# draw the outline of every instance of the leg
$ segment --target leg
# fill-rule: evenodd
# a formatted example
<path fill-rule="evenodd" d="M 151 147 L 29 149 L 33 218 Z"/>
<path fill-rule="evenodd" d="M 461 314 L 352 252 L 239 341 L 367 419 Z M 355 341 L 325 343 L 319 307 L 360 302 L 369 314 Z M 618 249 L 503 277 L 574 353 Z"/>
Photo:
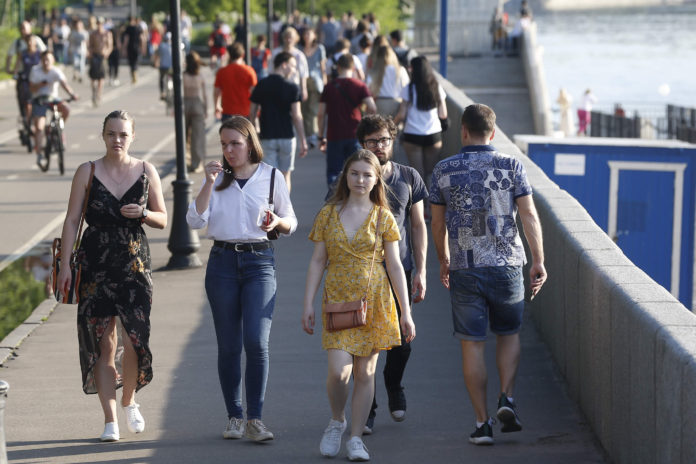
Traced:
<path fill-rule="evenodd" d="M 116 401 L 115 380 L 117 375 L 114 358 L 116 353 L 117 345 L 116 320 L 112 318 L 103 335 L 99 343 L 100 354 L 94 368 L 94 376 L 99 399 L 104 413 L 105 423 L 117 422 L 116 407 Z"/>
<path fill-rule="evenodd" d="M 43 147 L 44 132 L 45 124 L 45 116 L 40 117 L 33 117 L 34 126 L 35 144 L 35 149 L 37 154 L 41 154 L 41 151 Z"/>
<path fill-rule="evenodd" d="M 424 175 L 423 179 L 429 189 L 433 169 L 439 160 L 439 155 L 442 148 L 442 140 L 433 145 L 423 148 L 423 163 Z"/>
<path fill-rule="evenodd" d="M 284 171 L 283 174 L 288 190 L 289 194 L 291 190 L 291 171 Z"/>
<path fill-rule="evenodd" d="M 218 347 L 218 371 L 220 383 L 229 418 L 243 418 L 241 383 L 241 360 L 242 340 L 241 311 L 239 297 L 239 283 L 236 277 L 237 271 L 237 261 L 235 251 L 212 247 L 206 273 L 205 286 L 213 317 Z"/>
<path fill-rule="evenodd" d="M 272 249 L 257 252 L 240 254 L 243 264 L 243 280 L 240 298 L 242 317 L 244 345 L 246 360 L 245 380 L 247 403 L 247 420 L 261 419 L 269 368 L 269 339 L 276 294 L 276 283 Z"/>
<path fill-rule="evenodd" d="M 138 366 L 138 357 L 133 346 L 133 344 L 124 326 L 122 329 L 122 339 L 124 348 L 123 363 L 122 367 L 123 375 L 123 384 L 122 401 L 121 403 L 123 407 L 128 406 L 134 403 L 135 391 L 137 386 Z"/>
<path fill-rule="evenodd" d="M 378 356 L 378 352 L 376 350 L 372 355 L 365 357 L 355 356 L 353 369 L 354 381 L 354 388 L 351 406 L 352 413 L 351 426 L 351 437 L 361 437 L 367 420 L 374 395 L 374 378 Z"/>
<path fill-rule="evenodd" d="M 501 335 L 497 336 L 496 355 L 496 361 L 500 379 L 501 392 L 505 392 L 509 397 L 513 396 L 514 385 L 517 371 L 519 364 L 521 348 L 520 342 L 519 333 L 503 336 Z"/>
<path fill-rule="evenodd" d="M 349 392 L 349 384 L 350 378 L 353 368 L 353 357 L 348 353 L 344 351 L 333 349 L 328 349 L 328 358 L 327 392 L 332 414 L 332 419 L 341 422 L 345 420 L 345 406 Z"/>
<path fill-rule="evenodd" d="M 412 143 L 403 141 L 402 145 L 407 157 L 409 165 L 418 171 L 418 172 L 425 181 L 424 166 L 424 158 L 423 151 L 421 147 Z"/>
<path fill-rule="evenodd" d="M 486 396 L 487 374 L 484 358 L 484 350 L 485 342 L 477 341 L 461 340 L 462 356 L 462 366 L 465 382 L 475 413 L 477 422 L 484 422 L 488 420 L 488 414 L 486 406 Z"/>

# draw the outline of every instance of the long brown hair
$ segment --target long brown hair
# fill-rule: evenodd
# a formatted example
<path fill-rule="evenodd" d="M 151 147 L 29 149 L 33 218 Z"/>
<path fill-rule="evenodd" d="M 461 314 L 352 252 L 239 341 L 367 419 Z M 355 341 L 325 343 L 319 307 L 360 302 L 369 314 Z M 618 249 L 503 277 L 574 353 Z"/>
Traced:
<path fill-rule="evenodd" d="M 261 162 L 263 158 L 263 151 L 254 127 L 249 120 L 242 116 L 235 115 L 221 123 L 219 134 L 225 129 L 232 129 L 238 132 L 245 138 L 250 149 L 250 153 L 249 160 L 253 165 Z M 223 172 L 223 178 L 221 182 L 214 190 L 223 190 L 229 186 L 235 178 L 234 174 L 230 174 L 227 172 Z M 223 169 L 233 172 L 235 171 L 229 164 L 223 154 L 222 161 Z"/>
<path fill-rule="evenodd" d="M 360 149 L 353 153 L 345 162 L 337 183 L 333 195 L 329 198 L 328 203 L 343 207 L 350 194 L 347 182 L 347 177 L 350 166 L 355 162 L 360 161 L 364 161 L 371 165 L 377 178 L 377 182 L 370 192 L 370 199 L 374 205 L 384 207 L 388 207 L 388 203 L 386 191 L 386 186 L 381 173 L 381 166 L 377 157 L 371 151 L 364 149 Z"/>
<path fill-rule="evenodd" d="M 399 79 L 400 66 L 396 55 L 390 46 L 386 45 L 382 45 L 378 47 L 375 59 L 372 63 L 372 67 L 370 71 L 370 75 L 372 79 L 370 86 L 371 93 L 375 96 L 379 95 L 383 82 L 387 66 L 393 66 L 397 80 Z"/>

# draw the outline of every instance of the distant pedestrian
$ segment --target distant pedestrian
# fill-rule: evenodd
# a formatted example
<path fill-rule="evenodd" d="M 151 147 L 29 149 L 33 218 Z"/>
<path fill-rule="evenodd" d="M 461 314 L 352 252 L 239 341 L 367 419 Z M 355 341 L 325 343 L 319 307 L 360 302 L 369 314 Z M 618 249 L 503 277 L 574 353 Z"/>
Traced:
<path fill-rule="evenodd" d="M 84 29 L 84 24 L 81 19 L 77 19 L 74 24 L 74 27 L 69 36 L 69 48 L 68 55 L 72 57 L 73 71 L 73 80 L 77 80 L 81 83 L 85 75 L 85 71 L 87 51 L 87 44 L 89 37 L 89 33 Z"/>
<path fill-rule="evenodd" d="M 162 101 L 166 98 L 166 92 L 167 78 L 171 72 L 173 64 L 171 33 L 167 31 L 163 40 L 158 45 L 153 54 L 153 66 L 159 70 L 159 96 Z"/>
<path fill-rule="evenodd" d="M 269 208 L 269 192 L 274 168 L 262 162 L 263 153 L 254 128 L 248 120 L 240 116 L 233 116 L 223 122 L 219 132 L 222 149 L 222 161 L 216 160 L 206 163 L 204 183 L 195 200 L 188 206 L 187 221 L 193 229 L 207 228 L 208 237 L 214 241 L 210 252 L 205 279 L 205 287 L 213 318 L 218 348 L 218 373 L 227 413 L 227 423 L 222 436 L 228 439 L 238 439 L 244 436 L 256 442 L 272 440 L 274 436 L 261 420 L 269 367 L 269 339 L 276 294 L 276 274 L 273 247 L 266 234 L 275 229 L 286 236 L 296 231 L 297 221 L 283 176 L 274 176 L 273 207 Z M 242 349 L 245 353 L 246 422 L 242 402 Z"/>
<path fill-rule="evenodd" d="M 560 131 L 567 137 L 573 136 L 576 133 L 573 119 L 572 102 L 573 100 L 567 90 L 561 87 L 557 101 L 560 111 Z"/>
<path fill-rule="evenodd" d="M 326 65 L 327 57 L 325 47 L 317 40 L 315 31 L 310 28 L 306 28 L 303 32 L 301 45 L 301 49 L 306 56 L 309 72 L 309 77 L 307 81 L 307 99 L 302 102 L 302 112 L 304 124 L 304 130 L 309 146 L 313 148 L 318 145 L 318 126 L 317 115 L 320 96 L 327 82 Z"/>
<path fill-rule="evenodd" d="M 88 196 L 86 215 L 87 228 L 82 237 L 78 251 L 78 260 L 81 266 L 81 278 L 78 289 L 77 328 L 83 391 L 87 394 L 97 393 L 103 410 L 105 426 L 100 441 L 117 441 L 120 437 L 117 416 L 116 389 L 123 386 L 121 403 L 129 430 L 134 433 L 144 432 L 145 423 L 135 399 L 135 392 L 149 384 L 153 376 L 151 351 L 149 347 L 150 329 L 150 313 L 153 293 L 150 248 L 142 225 L 163 229 L 167 223 L 167 213 L 157 169 L 149 163 L 133 158 L 128 152 L 134 137 L 134 120 L 125 111 L 112 111 L 104 120 L 102 134 L 107 154 L 98 160 L 80 165 L 73 178 L 68 209 L 62 231 L 62 249 L 68 252 L 75 244 L 83 204 Z M 64 293 L 71 282 L 70 267 L 66 265 L 59 271 L 57 288 Z M 122 373 L 117 371 L 115 359 L 123 343 Z M 123 332 L 119 342 L 116 335 L 119 328 Z"/>
<path fill-rule="evenodd" d="M 147 32 L 139 23 L 137 17 L 130 15 L 128 25 L 125 30 L 122 37 L 122 53 L 126 54 L 130 68 L 131 82 L 134 85 L 137 81 L 137 77 L 138 63 L 140 56 L 144 55 L 147 42 Z"/>
<path fill-rule="evenodd" d="M 297 68 L 288 79 L 295 83 L 299 86 L 301 91 L 302 101 L 307 100 L 307 81 L 309 77 L 309 70 L 306 56 L 297 46 L 300 37 L 297 31 L 294 27 L 288 27 L 281 33 L 282 45 L 274 49 L 271 54 L 273 58 L 282 51 L 291 53 L 295 59 L 297 64 Z"/>
<path fill-rule="evenodd" d="M 230 35 L 226 30 L 224 22 L 220 20 L 216 20 L 214 24 L 213 31 L 209 36 L 208 43 L 210 54 L 210 65 L 214 72 L 222 63 L 222 59 L 226 52 L 227 48 L 230 44 Z"/>
<path fill-rule="evenodd" d="M 321 26 L 319 39 L 321 43 L 327 51 L 333 50 L 334 45 L 340 36 L 340 31 L 341 25 L 334 17 L 332 10 L 326 10 L 326 21 Z"/>
<path fill-rule="evenodd" d="M 578 116 L 578 135 L 588 135 L 589 130 L 589 126 L 591 122 L 591 113 L 593 106 L 597 101 L 596 97 L 588 87 L 581 98 L 577 112 Z"/>
<path fill-rule="evenodd" d="M 433 168 L 438 161 L 442 143 L 442 121 L 447 119 L 446 94 L 444 89 L 440 86 L 428 61 L 425 56 L 419 56 L 411 60 L 411 81 L 409 85 L 403 88 L 401 95 L 402 101 L 395 120 L 396 125 L 404 121 L 402 144 L 410 166 L 414 167 L 425 180 L 429 181 Z M 426 217 L 429 212 L 426 206 Z"/>
<path fill-rule="evenodd" d="M 410 80 L 407 71 L 400 64 L 393 50 L 387 45 L 382 45 L 378 49 L 371 67 L 367 75 L 367 84 L 371 93 L 375 99 L 378 113 L 385 116 L 395 117 L 398 112 L 402 99 L 401 95 L 404 88 L 408 87 Z"/>
<path fill-rule="evenodd" d="M 224 120 L 234 115 L 239 115 L 249 118 L 250 114 L 250 95 L 257 82 L 256 73 L 252 67 L 245 64 L 244 58 L 245 52 L 241 43 L 236 42 L 228 47 L 228 53 L 230 57 L 230 63 L 216 73 L 214 85 L 214 96 L 213 101 L 216 119 Z"/>
<path fill-rule="evenodd" d="M 350 53 L 346 53 L 339 58 L 337 65 L 338 71 L 338 77 L 326 85 L 320 98 L 318 113 L 319 134 L 323 134 L 326 127 L 326 137 L 321 137 L 319 149 L 326 152 L 326 169 L 327 185 L 331 186 L 336 181 L 346 159 L 354 152 L 360 148 L 356 135 L 356 130 L 362 116 L 361 108 L 364 104 L 364 112 L 368 114 L 377 112 L 375 103 L 366 85 L 353 77 L 354 64 L 353 57 Z"/>
<path fill-rule="evenodd" d="M 334 194 L 318 213 L 309 237 L 314 243 L 314 249 L 307 274 L 302 321 L 304 332 L 314 334 L 316 317 L 313 303 L 326 270 L 322 302 L 327 303 L 354 301 L 364 295 L 367 300 L 367 325 L 336 331 L 322 330 L 322 346 L 328 353 L 327 391 L 331 410 L 331 418 L 320 442 L 320 451 L 323 456 L 334 457 L 339 453 L 343 434 L 347 427 L 345 408 L 349 393 L 349 385 L 352 375 L 354 384 L 351 408 L 350 438 L 346 445 L 349 461 L 366 461 L 371 458 L 361 438 L 369 413 L 374 391 L 374 374 L 379 352 L 400 345 L 402 335 L 407 342 L 411 342 L 417 333 L 411 315 L 405 276 L 399 255 L 399 230 L 388 205 L 380 164 L 376 156 L 368 150 L 359 149 L 347 159 Z M 402 317 L 399 321 L 390 282 L 399 302 Z M 319 321 L 326 320 L 323 314 Z"/>
<path fill-rule="evenodd" d="M 410 65 L 412 59 L 418 56 L 418 53 L 413 49 L 407 46 L 404 40 L 402 32 L 399 30 L 394 30 L 389 33 L 391 45 L 400 63 L 404 68 L 409 69 Z"/>
<path fill-rule="evenodd" d="M 53 51 L 57 63 L 64 64 L 68 62 L 69 36 L 70 36 L 71 29 L 67 22 L 67 18 L 61 18 L 58 23 L 54 26 L 52 31 Z"/>
<path fill-rule="evenodd" d="M 532 258 L 529 274 L 532 296 L 540 290 L 547 277 L 545 268 L 541 225 L 532 198 L 532 193 L 523 164 L 514 157 L 499 152 L 489 144 L 495 135 L 495 112 L 485 105 L 476 104 L 466 107 L 461 120 L 462 152 L 438 162 L 433 173 L 430 194 L 432 213 L 432 233 L 440 265 L 440 281 L 450 291 L 455 335 L 461 342 L 463 375 L 476 418 L 476 426 L 468 441 L 477 445 L 493 445 L 493 433 L 487 407 L 487 376 L 484 358 L 484 351 L 488 327 L 496 336 L 496 362 L 500 379 L 500 392 L 497 405 L 497 415 L 503 433 L 519 431 L 522 427 L 512 395 L 520 356 L 520 331 L 524 306 L 524 289 L 522 268 L 526 262 L 525 252 L 516 223 L 518 211 Z"/>
<path fill-rule="evenodd" d="M 305 138 L 300 102 L 301 98 L 299 86 L 287 79 L 294 72 L 296 65 L 296 59 L 288 52 L 281 52 L 274 57 L 274 73 L 258 82 L 251 95 L 251 106 L 250 117 L 251 123 L 255 126 L 257 114 L 260 109 L 260 135 L 261 143 L 267 163 L 279 169 L 285 178 L 288 191 L 291 191 L 291 175 L 294 168 L 295 153 L 299 144 L 299 156 L 304 157 L 307 153 L 307 144 Z"/>
<path fill-rule="evenodd" d="M 113 47 L 111 52 L 108 56 L 108 65 L 109 85 L 114 86 L 120 86 L 119 75 L 120 53 L 120 46 L 123 27 L 112 23 L 112 27 L 108 30 L 111 34 Z"/>
<path fill-rule="evenodd" d="M 343 38 L 336 40 L 333 52 L 332 52 L 327 60 L 327 79 L 330 81 L 338 77 L 338 62 L 341 56 L 348 54 L 352 57 L 354 65 L 353 66 L 353 77 L 361 81 L 365 82 L 365 71 L 361 61 L 356 55 L 350 54 L 350 40 Z"/>
<path fill-rule="evenodd" d="M 251 49 L 251 65 L 256 72 L 258 81 L 268 76 L 268 65 L 271 54 L 271 50 L 267 46 L 267 40 L 265 34 L 260 34 L 256 36 L 257 45 Z"/>
<path fill-rule="evenodd" d="M 104 18 L 100 16 L 97 20 L 97 29 L 90 34 L 87 48 L 89 63 L 90 63 L 89 74 L 91 80 L 92 102 L 95 107 L 100 104 L 102 95 L 104 80 L 106 73 L 106 60 L 115 45 L 112 41 L 112 34 L 104 28 Z"/>
<path fill-rule="evenodd" d="M 186 67 L 183 77 L 183 85 L 185 128 L 189 149 L 187 153 L 187 168 L 189 172 L 201 172 L 206 158 L 206 143 L 205 122 L 208 112 L 206 82 L 200 71 L 201 62 L 198 54 L 194 50 L 186 55 Z"/>

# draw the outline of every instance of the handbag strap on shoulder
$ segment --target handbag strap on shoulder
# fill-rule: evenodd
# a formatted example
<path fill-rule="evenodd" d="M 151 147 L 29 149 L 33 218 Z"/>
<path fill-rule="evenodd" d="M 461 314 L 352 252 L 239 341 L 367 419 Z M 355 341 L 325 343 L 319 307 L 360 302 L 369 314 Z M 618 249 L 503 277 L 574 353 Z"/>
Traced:
<path fill-rule="evenodd" d="M 373 271 L 376 253 L 377 244 L 379 237 L 380 225 L 382 212 L 382 208 L 378 205 L 378 213 L 375 231 L 375 240 L 373 248 L 372 258 L 371 265 L 365 292 L 364 297 L 366 300 L 369 289 L 371 278 Z"/>
<path fill-rule="evenodd" d="M 90 192 L 95 170 L 95 163 L 92 161 L 90 161 L 90 175 L 88 183 L 86 189 L 83 204 L 79 227 L 74 247 L 73 248 L 73 252 L 79 248 L 81 240 L 84 221 Z"/>
<path fill-rule="evenodd" d="M 273 200 L 274 192 L 274 181 L 276 172 L 276 168 L 273 168 L 271 173 L 270 186 L 268 202 L 268 203 L 272 210 L 274 202 Z"/>

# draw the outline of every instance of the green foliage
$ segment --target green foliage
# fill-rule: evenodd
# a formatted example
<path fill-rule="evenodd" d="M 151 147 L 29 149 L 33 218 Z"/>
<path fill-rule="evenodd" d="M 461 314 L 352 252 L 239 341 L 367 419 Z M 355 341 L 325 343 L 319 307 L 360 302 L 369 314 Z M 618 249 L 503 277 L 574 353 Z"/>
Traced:
<path fill-rule="evenodd" d="M 0 30 L 0 79 L 7 79 L 12 77 L 4 72 L 7 52 L 15 38 L 19 36 L 19 34 L 16 27 L 2 27 Z"/>
<path fill-rule="evenodd" d="M 44 282 L 37 282 L 29 271 L 24 269 L 23 260 L 17 260 L 0 273 L 0 339 L 2 339 L 29 316 L 35 307 L 46 298 Z"/>

